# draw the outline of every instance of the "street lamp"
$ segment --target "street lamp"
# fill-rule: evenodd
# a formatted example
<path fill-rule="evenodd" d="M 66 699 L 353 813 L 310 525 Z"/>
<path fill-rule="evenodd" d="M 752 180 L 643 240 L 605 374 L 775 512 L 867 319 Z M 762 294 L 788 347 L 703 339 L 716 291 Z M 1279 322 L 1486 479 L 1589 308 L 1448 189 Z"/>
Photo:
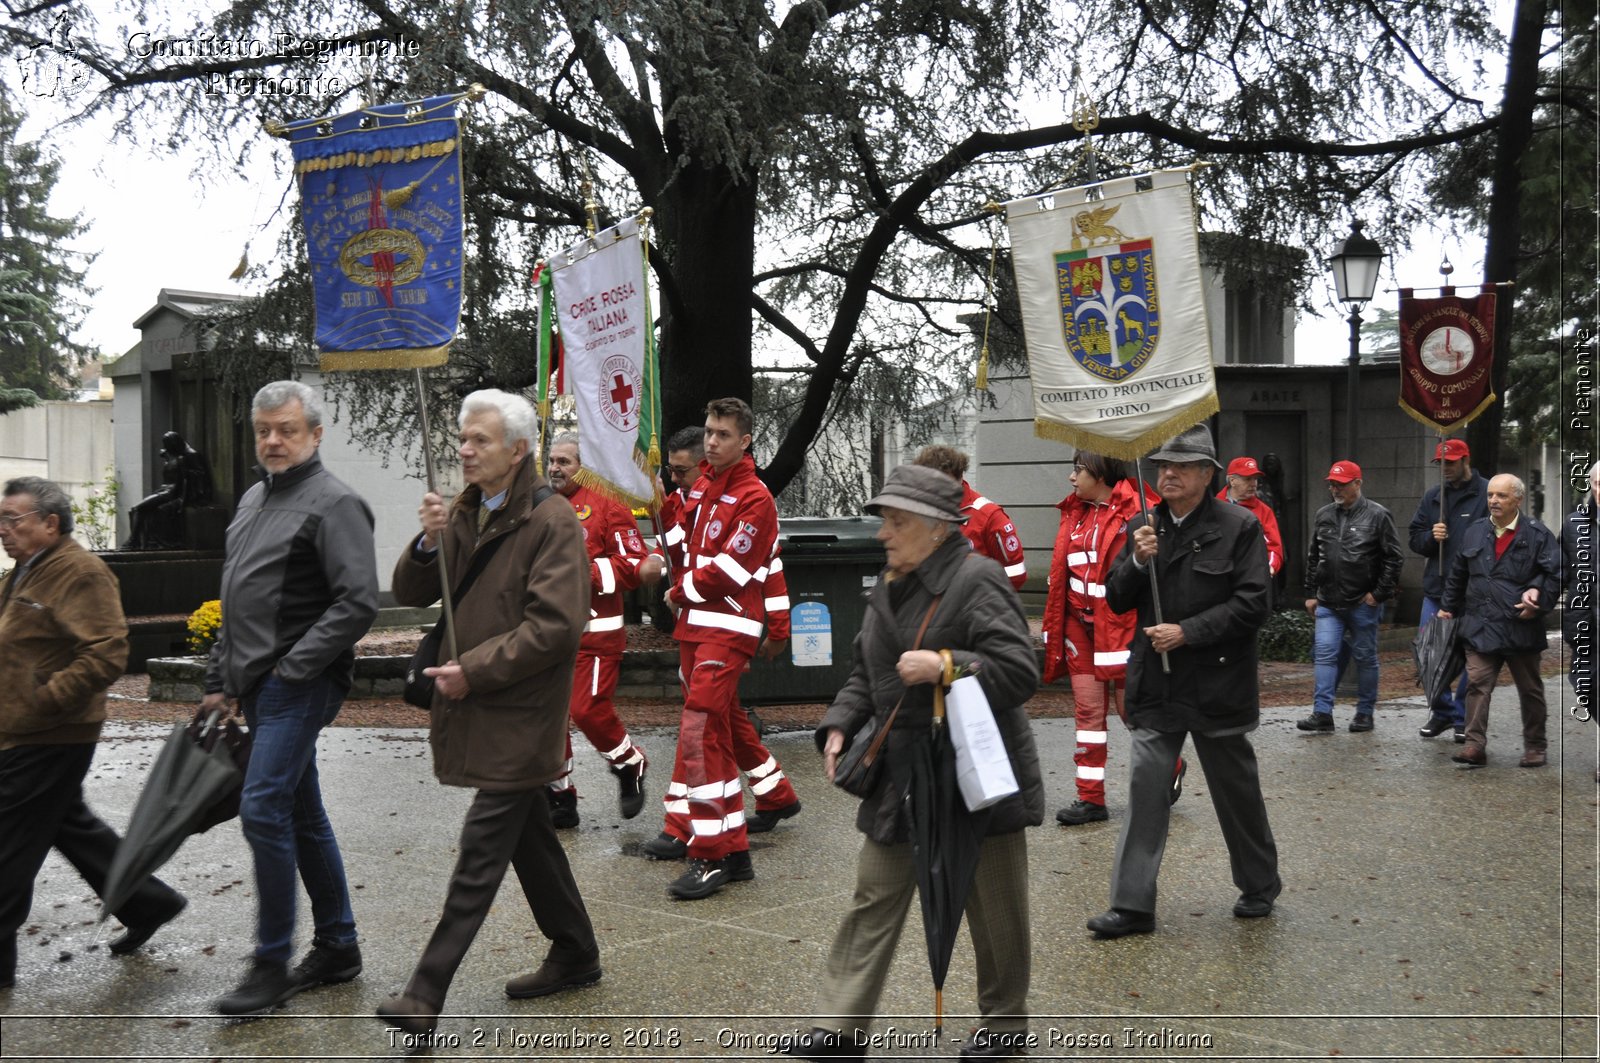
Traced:
<path fill-rule="evenodd" d="M 1354 448 L 1357 437 L 1359 377 L 1359 329 L 1361 321 L 1360 308 L 1373 298 L 1384 253 L 1380 245 L 1362 234 L 1363 223 L 1357 219 L 1353 224 L 1351 234 L 1337 246 L 1328 261 L 1334 280 L 1337 298 L 1349 305 L 1350 342 L 1347 381 L 1347 418 L 1345 459 L 1355 460 Z"/>

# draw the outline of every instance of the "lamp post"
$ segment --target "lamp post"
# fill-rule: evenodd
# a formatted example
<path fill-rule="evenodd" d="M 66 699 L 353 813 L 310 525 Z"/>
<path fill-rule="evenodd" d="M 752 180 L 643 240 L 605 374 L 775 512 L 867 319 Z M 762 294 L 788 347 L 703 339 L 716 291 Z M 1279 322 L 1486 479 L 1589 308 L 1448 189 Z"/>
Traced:
<path fill-rule="evenodd" d="M 1359 377 L 1359 329 L 1361 321 L 1361 307 L 1373 298 L 1384 253 L 1380 245 L 1362 233 L 1363 223 L 1358 220 L 1353 222 L 1351 234 L 1335 248 L 1328 261 L 1334 280 L 1337 298 L 1349 306 L 1350 343 L 1348 363 L 1347 396 L 1346 453 L 1342 456 L 1355 461 L 1355 443 L 1357 438 Z"/>

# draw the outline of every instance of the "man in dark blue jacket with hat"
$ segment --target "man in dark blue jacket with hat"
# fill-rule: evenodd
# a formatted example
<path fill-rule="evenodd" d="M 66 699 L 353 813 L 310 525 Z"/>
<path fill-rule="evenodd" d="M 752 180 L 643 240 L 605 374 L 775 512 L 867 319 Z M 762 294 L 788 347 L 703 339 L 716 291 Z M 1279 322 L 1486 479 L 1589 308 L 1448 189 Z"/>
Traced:
<path fill-rule="evenodd" d="M 1409 525 L 1409 545 L 1412 552 L 1426 558 L 1423 579 L 1423 601 L 1418 626 L 1420 631 L 1438 613 L 1443 597 L 1446 569 L 1472 523 L 1487 518 L 1487 479 L 1471 468 L 1469 447 L 1463 439 L 1443 439 L 1437 446 L 1433 462 L 1441 465 L 1443 484 L 1435 484 L 1425 492 Z M 1464 670 L 1457 686 L 1442 692 L 1430 707 L 1430 718 L 1419 730 L 1420 736 L 1430 739 L 1453 729 L 1456 742 L 1465 742 L 1465 707 L 1467 682 Z M 1441 492 L 1445 501 L 1441 510 Z"/>
<path fill-rule="evenodd" d="M 1473 768 L 1486 765 L 1486 732 L 1490 697 L 1503 665 L 1509 665 L 1518 693 L 1523 722 L 1523 767 L 1543 767 L 1546 762 L 1546 700 L 1539 671 L 1540 656 L 1548 642 L 1542 617 L 1557 603 L 1561 590 L 1561 553 L 1555 535 L 1535 518 L 1519 513 L 1526 489 L 1519 478 L 1505 473 L 1490 479 L 1488 488 L 1489 517 L 1470 526 L 1452 561 L 1440 617 L 1461 616 L 1460 635 L 1465 644 L 1469 685 L 1465 748 L 1451 759 Z"/>

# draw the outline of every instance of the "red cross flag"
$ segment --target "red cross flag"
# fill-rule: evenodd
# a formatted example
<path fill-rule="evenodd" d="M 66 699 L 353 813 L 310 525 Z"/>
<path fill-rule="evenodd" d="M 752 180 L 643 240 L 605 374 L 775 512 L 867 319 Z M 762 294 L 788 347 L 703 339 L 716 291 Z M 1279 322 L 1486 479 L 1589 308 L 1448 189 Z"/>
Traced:
<path fill-rule="evenodd" d="M 632 507 L 654 506 L 659 484 L 647 461 L 650 433 L 655 430 L 656 388 L 643 248 L 637 219 L 628 219 L 549 259 L 563 347 L 566 390 L 575 397 L 583 461 L 577 480 Z"/>

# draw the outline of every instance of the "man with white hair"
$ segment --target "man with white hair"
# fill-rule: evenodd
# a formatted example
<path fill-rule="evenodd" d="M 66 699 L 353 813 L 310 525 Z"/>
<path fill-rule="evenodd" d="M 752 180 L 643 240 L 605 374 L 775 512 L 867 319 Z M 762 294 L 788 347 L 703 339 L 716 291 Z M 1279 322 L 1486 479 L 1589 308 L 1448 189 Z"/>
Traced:
<path fill-rule="evenodd" d="M 537 997 L 597 982 L 602 975 L 593 928 L 551 818 L 545 788 L 562 772 L 575 658 L 590 609 L 590 566 L 579 521 L 570 503 L 550 488 L 530 458 L 538 427 L 533 407 L 523 397 L 491 389 L 472 393 L 462 401 L 459 452 L 467 486 L 451 503 L 429 491 L 418 509 L 422 533 L 398 560 L 391 585 L 397 602 L 420 608 L 440 598 L 439 561 L 444 557 L 454 589 L 457 658 L 425 671 L 436 680 L 430 716 L 430 740 L 436 777 L 442 784 L 475 789 L 458 844 L 458 857 L 440 919 L 402 994 L 379 1006 L 378 1017 L 409 1034 L 424 1035 L 435 1029 L 450 983 L 497 896 L 508 865 L 514 867 L 532 917 L 551 944 L 540 968 L 507 981 L 503 991 L 512 999 Z"/>
<path fill-rule="evenodd" d="M 1522 767 L 1539 768 L 1547 762 L 1546 701 L 1538 664 L 1547 642 L 1543 617 L 1555 606 L 1561 591 L 1561 554 L 1555 535 L 1534 517 L 1520 513 L 1526 487 L 1518 477 L 1502 473 L 1490 479 L 1487 490 L 1488 517 L 1470 526 L 1450 564 L 1440 617 L 1460 616 L 1459 634 L 1466 647 L 1468 687 L 1465 746 L 1451 759 L 1470 768 L 1486 766 L 1488 704 L 1502 666 L 1509 666 L 1518 693 L 1523 725 Z"/>
<path fill-rule="evenodd" d="M 246 492 L 228 529 L 221 585 L 222 623 L 208 663 L 202 709 L 230 714 L 237 704 L 251 727 L 252 749 L 241 798 L 240 821 L 254 858 L 257 907 L 257 941 L 252 966 L 239 987 L 216 1002 L 218 1011 L 231 1015 L 264 1012 L 312 986 L 348 981 L 361 972 L 362 964 L 341 854 L 322 801 L 315 756 L 318 734 L 336 716 L 351 685 L 355 645 L 371 626 L 379 608 L 372 512 L 359 495 L 325 469 L 317 452 L 323 437 L 322 409 L 315 391 L 297 381 L 277 381 L 260 388 L 251 403 L 256 452 L 263 480 Z M 315 932 L 312 950 L 292 972 L 286 965 L 293 946 L 297 873 L 310 899 Z"/>

